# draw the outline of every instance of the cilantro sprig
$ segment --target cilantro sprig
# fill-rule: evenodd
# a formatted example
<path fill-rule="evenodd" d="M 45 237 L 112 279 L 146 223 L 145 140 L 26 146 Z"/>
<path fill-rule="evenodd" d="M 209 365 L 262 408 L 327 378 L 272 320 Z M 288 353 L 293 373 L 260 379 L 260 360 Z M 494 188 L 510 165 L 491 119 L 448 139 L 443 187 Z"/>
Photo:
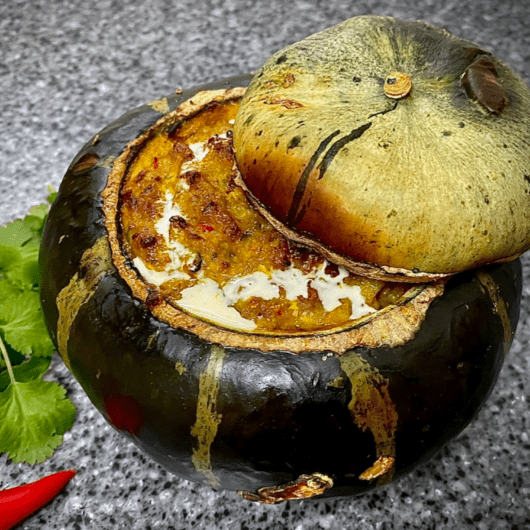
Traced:
<path fill-rule="evenodd" d="M 31 208 L 27 216 L 0 227 L 0 453 L 5 452 L 15 462 L 24 462 L 32 464 L 46 460 L 62 442 L 63 434 L 72 427 L 75 416 L 75 406 L 67 399 L 65 389 L 56 383 L 41 379 L 49 368 L 55 348 L 46 329 L 39 299 L 39 280 L 38 257 L 40 242 L 49 206 L 57 194 L 50 188 L 47 202 Z"/>

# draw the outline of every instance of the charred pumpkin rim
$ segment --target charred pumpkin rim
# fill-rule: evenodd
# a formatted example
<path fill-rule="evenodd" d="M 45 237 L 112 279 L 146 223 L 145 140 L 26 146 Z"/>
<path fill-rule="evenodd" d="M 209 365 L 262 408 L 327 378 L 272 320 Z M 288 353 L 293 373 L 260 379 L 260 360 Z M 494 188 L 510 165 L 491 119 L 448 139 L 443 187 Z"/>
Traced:
<path fill-rule="evenodd" d="M 341 328 L 309 333 L 305 332 L 284 334 L 257 332 L 232 331 L 198 318 L 171 304 L 149 287 L 140 275 L 132 266 L 122 251 L 118 227 L 119 211 L 119 200 L 121 185 L 130 165 L 143 145 L 161 128 L 189 119 L 210 104 L 226 102 L 240 99 L 246 91 L 246 86 L 221 90 L 201 91 L 164 116 L 142 134 L 130 142 L 122 153 L 115 161 L 108 177 L 107 184 L 102 193 L 105 220 L 112 260 L 120 276 L 130 287 L 134 297 L 143 302 L 155 317 L 176 328 L 184 329 L 209 342 L 220 343 L 227 347 L 254 348 L 264 351 L 288 350 L 298 354 L 307 351 L 332 351 L 340 354 L 354 347 L 375 347 L 386 346 L 393 347 L 407 342 L 412 339 L 423 321 L 430 303 L 444 292 L 445 280 L 413 286 L 403 296 L 397 304 L 388 306 Z"/>

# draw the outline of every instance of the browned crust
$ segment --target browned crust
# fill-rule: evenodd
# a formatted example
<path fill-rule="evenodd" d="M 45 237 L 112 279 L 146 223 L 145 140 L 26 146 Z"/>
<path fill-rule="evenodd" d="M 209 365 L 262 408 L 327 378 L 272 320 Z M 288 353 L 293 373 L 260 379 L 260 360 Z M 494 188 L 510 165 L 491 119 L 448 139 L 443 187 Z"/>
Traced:
<path fill-rule="evenodd" d="M 58 350 L 66 365 L 71 371 L 71 365 L 67 345 L 69 339 L 71 327 L 80 309 L 95 293 L 97 287 L 103 276 L 111 271 L 112 265 L 107 238 L 103 236 L 90 248 L 85 250 L 80 260 L 80 269 L 86 269 L 86 273 L 81 278 L 78 272 L 71 278 L 69 282 L 58 294 L 56 298 L 56 303 L 58 311 L 57 334 Z"/>
<path fill-rule="evenodd" d="M 440 281 L 427 285 L 419 285 L 409 290 L 398 304 L 389 306 L 379 312 L 368 315 L 349 328 L 309 334 L 305 333 L 285 335 L 258 334 L 227 330 L 195 317 L 177 308 L 164 299 L 157 299 L 157 304 L 148 304 L 153 316 L 176 328 L 184 329 L 209 342 L 222 344 L 226 347 L 253 348 L 263 351 L 287 350 L 297 353 L 312 351 L 332 351 L 340 354 L 354 347 L 360 346 L 371 347 L 399 345 L 411 340 L 424 320 L 427 309 L 433 299 L 443 294 L 445 281 Z M 228 101 L 241 98 L 246 89 L 241 87 L 225 90 L 200 92 L 161 119 L 143 134 L 128 144 L 124 152 L 117 158 L 109 175 L 107 185 L 102 194 L 104 203 L 103 208 L 113 262 L 121 276 L 131 288 L 134 296 L 145 303 L 148 298 L 153 296 L 153 291 L 135 270 L 131 268 L 122 252 L 118 234 L 118 212 L 120 187 L 129 165 L 141 147 L 161 126 L 178 122 L 194 115 L 210 103 Z"/>

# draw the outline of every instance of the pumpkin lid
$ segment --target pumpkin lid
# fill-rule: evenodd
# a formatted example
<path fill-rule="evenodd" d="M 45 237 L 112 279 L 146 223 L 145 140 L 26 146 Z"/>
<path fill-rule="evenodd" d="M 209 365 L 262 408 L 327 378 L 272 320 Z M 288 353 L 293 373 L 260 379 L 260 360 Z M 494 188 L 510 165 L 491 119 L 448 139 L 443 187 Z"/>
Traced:
<path fill-rule="evenodd" d="M 242 101 L 234 127 L 234 144 L 240 179 L 256 206 L 283 233 L 324 253 L 329 259 L 367 276 L 424 281 L 486 264 L 512 259 L 530 248 L 530 91 L 521 78 L 505 64 L 475 44 L 427 23 L 403 21 L 384 17 L 358 16 L 307 38 L 274 54 L 256 73 Z"/>

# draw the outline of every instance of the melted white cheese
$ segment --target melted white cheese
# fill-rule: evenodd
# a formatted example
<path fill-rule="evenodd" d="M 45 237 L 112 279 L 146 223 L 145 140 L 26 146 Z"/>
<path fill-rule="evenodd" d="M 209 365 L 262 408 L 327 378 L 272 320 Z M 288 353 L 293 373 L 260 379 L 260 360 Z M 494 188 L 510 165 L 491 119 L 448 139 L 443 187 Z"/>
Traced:
<path fill-rule="evenodd" d="M 171 280 L 181 278 L 189 278 L 189 276 L 179 270 L 172 269 L 168 271 L 156 271 L 147 267 L 145 263 L 138 257 L 133 259 L 133 264 L 145 281 L 156 286 L 159 286 Z"/>
<path fill-rule="evenodd" d="M 171 264 L 165 271 L 156 271 L 150 268 L 138 257 L 134 258 L 133 263 L 136 268 L 144 279 L 148 282 L 156 286 L 160 286 L 164 283 L 173 279 L 189 279 L 189 275 L 185 272 L 181 270 L 184 264 L 193 261 L 194 257 L 192 253 L 183 245 L 177 241 L 172 241 L 170 235 L 171 217 L 176 216 L 182 217 L 182 212 L 178 204 L 173 204 L 173 196 L 168 190 L 165 197 L 164 208 L 162 215 L 155 225 L 156 232 L 163 237 L 166 243 Z"/>
<path fill-rule="evenodd" d="M 190 189 L 190 187 L 186 179 L 184 178 L 180 178 L 179 181 L 179 186 L 181 189 L 186 191 Z"/>
<path fill-rule="evenodd" d="M 199 161 L 203 160 L 208 153 L 209 149 L 207 145 L 207 141 L 203 142 L 199 142 L 191 144 L 189 144 L 189 147 L 193 153 L 194 157 L 194 161 L 198 162 Z"/>
<path fill-rule="evenodd" d="M 308 281 L 310 281 L 310 276 L 304 274 L 301 270 L 294 267 L 291 267 L 285 270 L 275 270 L 272 272 L 271 281 L 280 287 L 282 287 L 285 291 L 286 298 L 290 300 L 294 300 L 299 296 L 306 298 L 309 296 L 308 289 Z"/>
<path fill-rule="evenodd" d="M 270 276 L 261 271 L 232 279 L 222 288 L 212 280 L 199 275 L 199 283 L 182 291 L 182 298 L 176 303 L 183 309 L 221 325 L 245 331 L 251 331 L 257 326 L 254 322 L 244 318 L 232 307 L 236 302 L 254 297 L 270 300 L 280 296 L 280 286 L 285 292 L 287 300 L 294 300 L 299 296 L 308 297 L 308 286 L 313 287 L 318 293 L 325 310 L 331 311 L 341 305 L 342 300 L 347 299 L 351 301 L 351 319 L 356 319 L 376 310 L 366 304 L 359 286 L 349 286 L 342 281 L 349 275 L 345 269 L 339 268 L 339 274 L 333 277 L 325 273 L 326 262 L 313 273 L 305 274 L 299 269 L 292 267 L 284 271 L 278 270 L 273 271 Z"/>
<path fill-rule="evenodd" d="M 188 145 L 191 150 L 193 154 L 193 159 L 186 162 L 182 165 L 181 170 L 183 172 L 187 171 L 205 158 L 209 151 L 209 149 L 207 145 L 207 141 L 203 142 L 199 142 Z"/>
<path fill-rule="evenodd" d="M 223 292 L 219 287 L 217 283 L 208 278 L 202 278 L 200 282 L 194 286 L 183 290 L 181 293 L 182 297 L 178 302 L 179 306 L 192 314 L 206 319 L 217 324 L 223 325 L 229 328 L 247 331 L 251 331 L 255 329 L 256 325 L 254 321 L 243 318 L 238 311 L 227 304 L 227 300 Z"/>
<path fill-rule="evenodd" d="M 162 235 L 169 246 L 170 239 L 170 229 L 171 223 L 170 221 L 171 217 L 176 216 L 182 217 L 182 212 L 178 204 L 173 204 L 174 196 L 167 190 L 166 193 L 164 205 L 164 209 L 162 215 L 155 225 L 155 228 L 158 234 Z"/>
<path fill-rule="evenodd" d="M 366 304 L 359 286 L 353 286 L 345 284 L 343 280 L 350 274 L 344 268 L 340 267 L 338 269 L 339 274 L 334 277 L 326 274 L 325 271 L 327 264 L 326 262 L 319 267 L 315 278 L 311 280 L 310 285 L 318 292 L 319 298 L 324 308 L 327 312 L 331 311 L 340 306 L 342 300 L 349 299 L 351 303 L 351 312 L 350 319 L 356 319 L 375 311 L 375 310 Z"/>
<path fill-rule="evenodd" d="M 278 285 L 272 283 L 268 275 L 263 272 L 256 272 L 250 275 L 237 277 L 229 281 L 222 289 L 225 298 L 228 304 L 232 305 L 241 300 L 247 300 L 252 297 L 259 297 L 265 300 L 270 300 L 279 297 L 280 293 Z"/>
<path fill-rule="evenodd" d="M 257 326 L 253 321 L 243 318 L 233 306 L 240 300 L 244 301 L 254 297 L 270 300 L 281 296 L 280 287 L 285 291 L 285 297 L 289 300 L 294 300 L 298 297 L 308 298 L 308 285 L 315 289 L 325 310 L 329 312 L 340 306 L 343 300 L 350 300 L 351 304 L 350 320 L 356 319 L 375 311 L 365 301 L 359 286 L 349 286 L 342 281 L 349 275 L 346 270 L 339 268 L 339 274 L 333 277 L 325 273 L 326 262 L 312 274 L 305 274 L 298 269 L 292 267 L 284 271 L 280 270 L 273 271 L 270 276 L 260 271 L 233 279 L 221 288 L 217 283 L 203 275 L 202 270 L 196 277 L 198 283 L 181 291 L 181 299 L 176 302 L 179 307 L 199 317 L 230 328 L 245 331 L 252 331 Z M 191 277 L 181 270 L 183 259 L 191 255 L 186 248 L 179 244 L 174 243 L 170 255 L 172 262 L 167 271 L 155 271 L 147 267 L 138 257 L 133 260 L 134 265 L 146 281 L 157 286 L 174 279 L 187 279 Z"/>

